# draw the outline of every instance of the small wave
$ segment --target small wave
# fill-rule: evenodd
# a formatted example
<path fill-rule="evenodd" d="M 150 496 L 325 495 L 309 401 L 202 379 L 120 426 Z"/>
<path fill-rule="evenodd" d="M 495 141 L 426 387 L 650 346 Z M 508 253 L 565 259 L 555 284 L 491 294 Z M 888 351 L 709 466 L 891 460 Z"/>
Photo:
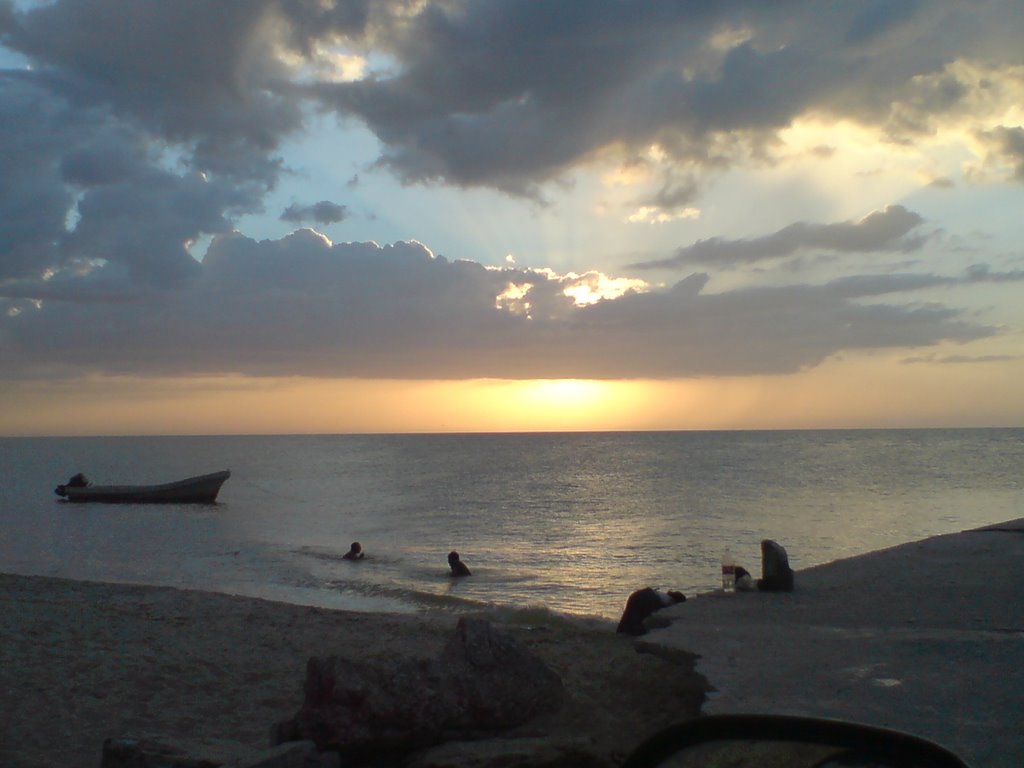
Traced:
<path fill-rule="evenodd" d="M 369 598 L 386 598 L 424 610 L 461 611 L 476 610 L 490 606 L 488 602 L 449 593 L 440 593 L 383 584 L 340 580 L 325 583 L 324 588 L 343 592 L 359 594 Z"/>
<path fill-rule="evenodd" d="M 348 563 L 353 561 L 346 560 L 344 555 L 349 550 L 341 551 L 325 551 L 306 546 L 300 548 L 291 550 L 291 553 L 323 562 L 329 562 Z M 391 564 L 401 562 L 396 558 L 367 553 L 357 562 L 374 562 L 386 564 Z"/>

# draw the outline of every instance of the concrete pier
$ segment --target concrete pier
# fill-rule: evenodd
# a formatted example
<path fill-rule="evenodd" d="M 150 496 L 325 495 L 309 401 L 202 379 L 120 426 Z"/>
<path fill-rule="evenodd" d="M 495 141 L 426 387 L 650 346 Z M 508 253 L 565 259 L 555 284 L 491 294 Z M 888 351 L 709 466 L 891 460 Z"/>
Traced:
<path fill-rule="evenodd" d="M 702 710 L 707 713 L 770 713 L 828 717 L 895 728 L 938 742 L 978 768 L 1020 768 L 1024 758 L 1024 519 L 932 538 L 799 571 L 793 593 L 710 593 L 662 611 L 657 617 L 671 619 L 670 627 L 655 629 L 639 641 L 700 653 L 698 668 L 717 689 Z"/>

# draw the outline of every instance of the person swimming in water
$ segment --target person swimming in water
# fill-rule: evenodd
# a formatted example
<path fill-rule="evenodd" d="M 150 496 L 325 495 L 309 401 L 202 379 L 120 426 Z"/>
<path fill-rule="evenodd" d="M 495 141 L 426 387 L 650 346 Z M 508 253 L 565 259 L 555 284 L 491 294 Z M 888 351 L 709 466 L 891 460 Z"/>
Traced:
<path fill-rule="evenodd" d="M 467 566 L 460 559 L 459 554 L 455 551 L 451 551 L 448 555 L 448 563 L 451 569 L 451 576 L 455 577 L 470 576 L 471 573 Z"/>
<path fill-rule="evenodd" d="M 343 557 L 343 559 L 350 560 L 360 560 L 364 558 L 364 554 L 360 542 L 352 542 L 350 549 Z"/>

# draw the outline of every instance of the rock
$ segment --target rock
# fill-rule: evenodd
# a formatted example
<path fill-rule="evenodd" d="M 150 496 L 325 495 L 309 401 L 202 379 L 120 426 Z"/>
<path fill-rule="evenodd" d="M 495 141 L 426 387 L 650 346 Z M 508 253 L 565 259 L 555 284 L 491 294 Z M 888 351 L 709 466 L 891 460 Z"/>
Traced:
<path fill-rule="evenodd" d="M 458 621 L 455 634 L 442 653 L 441 695 L 446 727 L 489 730 L 509 728 L 524 723 L 539 714 L 556 711 L 561 705 L 563 694 L 562 682 L 558 675 L 511 637 L 496 630 L 490 622 L 484 619 L 462 618 Z"/>
<path fill-rule="evenodd" d="M 194 741 L 184 740 L 173 743 L 160 737 L 139 738 L 108 738 L 103 745 L 101 768 L 340 768 L 340 756 L 336 753 L 319 753 L 313 741 L 293 741 L 267 749 L 255 749 L 239 743 L 226 741 Z"/>
<path fill-rule="evenodd" d="M 509 636 L 496 631 L 487 620 L 461 618 L 454 635 L 439 658 L 394 661 L 358 662 L 339 657 L 313 658 L 308 661 L 304 703 L 293 722 L 278 724 L 275 732 L 313 740 L 321 750 L 335 750 L 357 759 L 409 751 L 459 736 L 471 736 L 517 726 L 538 715 L 558 709 L 562 701 L 562 683 L 558 675 Z"/>
<path fill-rule="evenodd" d="M 308 661 L 304 702 L 295 723 L 299 737 L 311 739 L 322 749 L 340 749 L 348 754 L 379 753 L 403 751 L 436 742 L 444 721 L 439 694 L 440 682 L 436 665 L 428 662 L 404 661 L 389 665 L 375 666 L 333 656 L 323 659 L 314 657 Z"/>
<path fill-rule="evenodd" d="M 405 764 L 405 768 L 612 768 L 618 763 L 602 755 L 595 754 L 593 745 L 577 741 L 560 742 L 547 737 L 500 739 L 474 742 L 451 742 L 418 753 Z"/>
<path fill-rule="evenodd" d="M 336 752 L 319 752 L 312 741 L 294 741 L 282 744 L 264 751 L 255 761 L 249 762 L 238 768 L 341 768 L 340 755 Z"/>
<path fill-rule="evenodd" d="M 772 540 L 766 539 L 761 541 L 762 559 L 762 578 L 758 580 L 757 585 L 758 589 L 764 591 L 792 591 L 794 587 L 794 573 L 789 565 L 787 551 L 779 544 Z"/>
<path fill-rule="evenodd" d="M 225 764 L 223 750 L 216 748 L 221 754 L 210 759 L 206 757 L 197 757 L 192 750 L 148 738 L 109 738 L 104 741 L 102 751 L 101 768 L 219 768 Z"/>

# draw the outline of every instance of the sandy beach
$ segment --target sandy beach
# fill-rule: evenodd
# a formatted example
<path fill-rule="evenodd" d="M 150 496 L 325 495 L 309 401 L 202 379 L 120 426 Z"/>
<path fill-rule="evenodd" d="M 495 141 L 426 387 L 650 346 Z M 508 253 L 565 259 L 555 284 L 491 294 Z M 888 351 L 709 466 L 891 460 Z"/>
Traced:
<path fill-rule="evenodd" d="M 538 745 L 577 748 L 614 766 L 642 739 L 666 725 L 703 713 L 776 713 L 838 718 L 895 728 L 937 741 L 979 768 L 1010 768 L 1024 762 L 1024 725 L 1020 704 L 1024 691 L 1024 618 L 1016 577 L 1024 565 L 1024 520 L 932 538 L 800 571 L 794 593 L 705 594 L 657 613 L 661 627 L 638 639 L 616 634 L 611 622 L 572 620 L 537 610 L 486 614 L 560 674 L 568 697 L 562 709 L 484 742 L 447 744 L 418 755 L 416 768 L 487 765 L 486 756 L 535 753 Z M 268 745 L 271 726 L 294 715 L 300 706 L 307 658 L 334 655 L 360 660 L 436 657 L 454 630 L 457 616 L 360 614 L 193 591 L 0 575 L 0 764 L 6 768 L 99 765 L 103 741 L 109 737 L 156 737 L 172 743 L 223 742 L 255 753 Z"/>
<path fill-rule="evenodd" d="M 156 736 L 171 742 L 227 741 L 254 751 L 267 747 L 271 725 L 293 716 L 301 705 L 306 662 L 310 656 L 338 655 L 358 659 L 436 656 L 454 630 L 456 616 L 359 614 L 201 592 L 0 574 L 0 764 L 6 768 L 98 767 L 105 738 Z M 639 739 L 688 713 L 696 713 L 704 692 L 704 681 L 694 673 L 692 655 L 636 653 L 632 639 L 615 634 L 613 625 L 602 622 L 580 623 L 537 611 L 490 616 L 545 660 L 562 677 L 569 700 L 558 714 L 501 735 L 501 739 L 540 739 L 585 745 L 587 750 L 618 762 Z"/>

